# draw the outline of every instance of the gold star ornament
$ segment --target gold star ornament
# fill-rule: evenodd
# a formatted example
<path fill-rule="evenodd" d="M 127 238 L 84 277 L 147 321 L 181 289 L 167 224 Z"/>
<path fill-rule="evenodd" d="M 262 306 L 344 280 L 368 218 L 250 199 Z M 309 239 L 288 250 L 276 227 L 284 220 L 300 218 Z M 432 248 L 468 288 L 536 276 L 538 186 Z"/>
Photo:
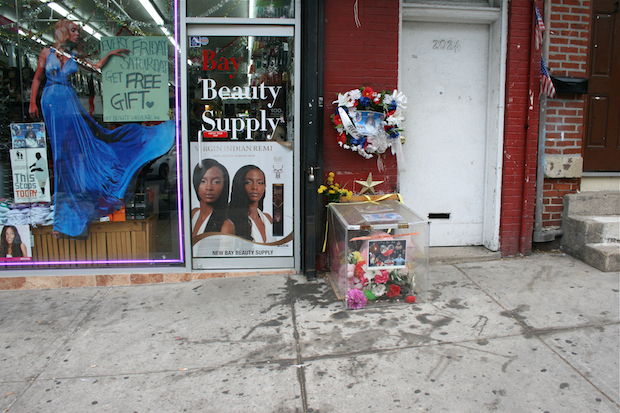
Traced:
<path fill-rule="evenodd" d="M 366 180 L 367 181 L 362 181 L 356 180 L 355 182 L 361 185 L 362 186 L 362 190 L 360 191 L 360 195 L 365 193 L 366 191 L 370 191 L 374 196 L 375 192 L 375 191 L 374 187 L 384 182 L 385 181 L 373 181 L 372 174 L 370 172 Z"/>

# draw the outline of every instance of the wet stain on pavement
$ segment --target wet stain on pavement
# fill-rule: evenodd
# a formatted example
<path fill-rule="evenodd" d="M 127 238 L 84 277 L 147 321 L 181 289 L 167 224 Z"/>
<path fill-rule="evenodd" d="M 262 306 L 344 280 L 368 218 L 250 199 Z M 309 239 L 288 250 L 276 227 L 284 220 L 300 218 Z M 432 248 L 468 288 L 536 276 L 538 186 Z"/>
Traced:
<path fill-rule="evenodd" d="M 453 298 L 455 299 L 451 299 L 448 303 L 446 303 L 445 307 L 456 309 L 467 309 L 468 307 L 460 304 L 461 300 L 462 299 L 457 298 Z"/>
<path fill-rule="evenodd" d="M 330 317 L 337 320 L 347 319 L 351 317 L 350 316 L 347 311 L 342 310 L 344 311 L 339 311 L 335 313 L 333 313 Z"/>
<path fill-rule="evenodd" d="M 445 326 L 451 323 L 454 319 L 450 317 L 443 316 L 426 313 L 415 316 L 417 317 L 415 318 L 420 322 L 424 324 L 429 324 L 435 328 L 440 328 Z"/>
<path fill-rule="evenodd" d="M 338 301 L 328 282 L 322 279 L 318 279 L 314 281 L 299 282 L 291 278 L 289 278 L 287 282 L 287 286 L 292 297 L 294 297 L 295 301 L 303 307 L 307 306 L 323 308 L 327 308 L 331 304 Z"/>

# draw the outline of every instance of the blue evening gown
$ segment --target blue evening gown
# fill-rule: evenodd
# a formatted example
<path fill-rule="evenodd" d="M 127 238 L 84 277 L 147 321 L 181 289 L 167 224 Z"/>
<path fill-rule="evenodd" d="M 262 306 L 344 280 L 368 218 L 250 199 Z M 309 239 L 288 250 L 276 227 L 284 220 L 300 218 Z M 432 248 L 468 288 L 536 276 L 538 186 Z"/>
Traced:
<path fill-rule="evenodd" d="M 42 110 L 49 135 L 53 154 L 54 168 L 55 198 L 54 230 L 71 237 L 87 235 L 88 227 L 93 220 L 110 214 L 122 208 L 133 193 L 137 176 L 144 165 L 166 153 L 174 145 L 175 133 L 175 124 L 173 120 L 149 127 L 131 123 L 112 130 L 104 129 L 84 110 L 68 78 L 79 69 L 74 58 L 67 60 L 62 68 L 53 48 L 47 57 L 45 71 L 47 80 L 41 99 Z"/>

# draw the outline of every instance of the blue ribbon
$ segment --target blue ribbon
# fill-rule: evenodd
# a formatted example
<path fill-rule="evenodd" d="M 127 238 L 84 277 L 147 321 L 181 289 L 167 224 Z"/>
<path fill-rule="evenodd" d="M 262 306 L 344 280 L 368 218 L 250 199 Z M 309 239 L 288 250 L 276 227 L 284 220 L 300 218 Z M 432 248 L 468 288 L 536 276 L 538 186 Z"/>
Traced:
<path fill-rule="evenodd" d="M 354 138 L 356 137 L 351 136 L 350 141 L 352 145 L 360 146 L 365 147 L 366 143 L 366 137 L 362 137 L 358 139 Z"/>

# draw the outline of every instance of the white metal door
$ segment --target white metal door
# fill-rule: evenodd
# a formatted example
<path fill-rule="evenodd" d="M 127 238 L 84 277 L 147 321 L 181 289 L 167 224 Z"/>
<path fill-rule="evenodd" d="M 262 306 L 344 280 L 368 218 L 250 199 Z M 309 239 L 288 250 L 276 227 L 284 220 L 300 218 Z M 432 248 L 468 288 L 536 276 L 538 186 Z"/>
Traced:
<path fill-rule="evenodd" d="M 472 24 L 404 21 L 403 26 L 402 55 L 402 89 L 408 98 L 405 126 L 406 141 L 403 147 L 406 170 L 400 177 L 401 186 L 400 190 L 407 205 L 423 216 L 432 218 L 430 246 L 480 245 L 484 243 L 483 234 L 487 132 L 489 44 L 490 28 L 489 24 Z"/>

